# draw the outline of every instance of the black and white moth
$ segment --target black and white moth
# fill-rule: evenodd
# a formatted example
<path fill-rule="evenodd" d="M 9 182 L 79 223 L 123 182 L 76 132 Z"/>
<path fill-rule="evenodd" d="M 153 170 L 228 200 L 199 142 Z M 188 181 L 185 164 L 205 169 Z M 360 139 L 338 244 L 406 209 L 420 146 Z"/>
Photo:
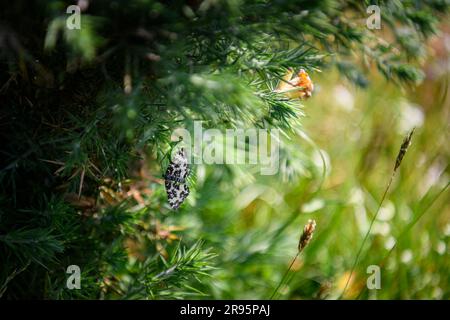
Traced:
<path fill-rule="evenodd" d="M 171 160 L 164 175 L 165 182 L 165 186 L 168 198 L 168 202 L 171 208 L 175 210 L 182 204 L 185 199 L 189 194 L 189 189 L 186 183 L 186 178 L 188 177 L 190 170 L 185 152 L 183 148 L 180 148 L 174 155 Z"/>

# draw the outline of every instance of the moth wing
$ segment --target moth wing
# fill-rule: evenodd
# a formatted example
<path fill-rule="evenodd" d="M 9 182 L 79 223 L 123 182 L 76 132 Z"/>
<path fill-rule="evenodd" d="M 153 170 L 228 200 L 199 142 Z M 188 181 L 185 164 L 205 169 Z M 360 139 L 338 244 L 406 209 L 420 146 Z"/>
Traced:
<path fill-rule="evenodd" d="M 168 202 L 172 209 L 177 209 L 183 202 L 190 192 L 188 187 L 185 183 L 185 180 L 189 174 L 190 170 L 186 156 L 183 149 L 180 149 L 175 155 L 171 161 L 166 171 L 165 176 L 170 178 L 166 178 L 165 183 L 166 190 L 168 198 Z"/>
<path fill-rule="evenodd" d="M 172 181 L 166 180 L 165 185 L 168 198 L 168 201 L 171 208 L 175 210 L 179 208 L 179 207 L 184 201 L 189 194 L 190 190 L 186 184 L 182 184 Z"/>
<path fill-rule="evenodd" d="M 180 149 L 175 155 L 167 168 L 166 172 L 166 176 L 170 176 L 181 179 L 182 180 L 186 179 L 190 172 L 190 170 L 186 156 L 183 149 Z"/>

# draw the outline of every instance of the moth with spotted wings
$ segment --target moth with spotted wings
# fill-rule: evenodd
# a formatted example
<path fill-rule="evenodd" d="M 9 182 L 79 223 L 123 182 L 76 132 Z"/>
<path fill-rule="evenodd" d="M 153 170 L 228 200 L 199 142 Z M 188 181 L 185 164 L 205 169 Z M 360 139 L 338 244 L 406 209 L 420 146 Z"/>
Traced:
<path fill-rule="evenodd" d="M 190 170 L 185 152 L 183 148 L 180 148 L 174 155 L 171 160 L 164 175 L 165 182 L 165 186 L 168 198 L 168 202 L 171 208 L 175 210 L 181 205 L 189 194 L 189 189 L 186 183 L 186 179 L 190 172 Z"/>

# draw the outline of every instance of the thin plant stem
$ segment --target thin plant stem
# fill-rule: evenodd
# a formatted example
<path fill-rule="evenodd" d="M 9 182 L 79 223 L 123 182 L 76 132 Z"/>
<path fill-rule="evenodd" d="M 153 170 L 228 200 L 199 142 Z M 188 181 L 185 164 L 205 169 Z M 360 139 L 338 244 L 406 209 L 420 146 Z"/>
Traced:
<path fill-rule="evenodd" d="M 297 252 L 297 253 L 290 264 L 288 268 L 284 274 L 281 280 L 276 288 L 272 294 L 270 298 L 271 301 L 275 296 L 281 286 L 288 275 L 293 265 L 299 256 L 300 254 L 300 252 Z"/>
<path fill-rule="evenodd" d="M 300 254 L 312 239 L 314 231 L 316 227 L 316 223 L 314 219 L 309 219 L 307 224 L 304 227 L 298 242 L 297 252 L 291 263 L 282 278 L 280 282 L 272 294 L 270 298 L 271 301 L 275 296 L 281 286 L 289 274 L 289 272 Z"/>
<path fill-rule="evenodd" d="M 397 238 L 397 240 L 393 247 L 390 249 L 384 257 L 379 265 L 382 267 L 384 266 L 392 252 L 397 248 L 397 244 L 399 240 L 403 238 L 408 232 L 423 216 L 432 206 L 435 202 L 444 192 L 450 185 L 450 181 L 444 188 L 439 191 L 439 192 L 425 208 L 411 223 L 406 226 Z M 364 287 L 360 292 L 357 297 L 358 300 L 362 294 L 367 290 L 367 287 Z"/>
<path fill-rule="evenodd" d="M 359 260 L 363 248 L 369 236 L 370 232 L 384 201 L 389 190 L 396 172 L 396 170 L 394 170 L 392 174 L 388 184 L 379 203 L 378 207 L 373 217 L 360 247 L 357 254 L 351 269 L 350 274 L 348 277 L 344 288 L 343 291 L 339 297 L 339 299 L 342 298 L 345 293 L 357 264 Z"/>
<path fill-rule="evenodd" d="M 397 155 L 394 167 L 389 181 L 376 211 L 373 217 L 360 247 L 357 254 L 351 269 L 350 274 L 348 277 L 343 291 L 339 297 L 339 299 L 343 297 L 345 293 L 357 264 L 365 244 L 370 234 L 370 232 L 385 199 L 390 188 L 395 175 L 402 162 L 403 159 L 408 149 L 411 144 L 411 140 L 415 130 L 414 127 L 404 139 L 400 147 L 400 149 Z"/>

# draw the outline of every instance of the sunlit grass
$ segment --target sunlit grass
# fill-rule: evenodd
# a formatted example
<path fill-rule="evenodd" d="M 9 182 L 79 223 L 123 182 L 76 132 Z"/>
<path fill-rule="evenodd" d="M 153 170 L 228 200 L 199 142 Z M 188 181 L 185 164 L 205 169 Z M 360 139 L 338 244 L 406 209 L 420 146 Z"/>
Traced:
<path fill-rule="evenodd" d="M 329 166 L 323 185 L 319 185 L 324 165 L 319 156 L 305 176 L 287 183 L 276 177 L 258 179 L 245 187 L 236 189 L 223 176 L 222 168 L 209 167 L 206 182 L 198 184 L 200 198 L 196 204 L 201 225 L 189 225 L 211 244 L 218 256 L 216 270 L 209 293 L 212 298 L 269 298 L 295 255 L 299 233 L 307 219 L 314 218 L 318 222 L 315 237 L 293 266 L 290 278 L 279 290 L 280 299 L 339 298 L 349 278 L 353 263 L 391 175 L 399 147 L 407 130 L 417 126 L 413 144 L 408 151 L 376 218 L 344 295 L 343 299 L 442 298 L 449 298 L 448 252 L 449 220 L 448 192 L 445 188 L 448 180 L 448 147 L 444 138 L 447 122 L 443 114 L 447 114 L 446 105 L 421 100 L 421 88 L 408 95 L 400 88 L 374 77 L 373 86 L 366 90 L 357 89 L 340 80 L 334 75 L 314 78 L 319 88 L 312 98 L 305 103 L 305 129 L 318 148 L 300 138 L 290 141 L 302 152 L 313 156 L 321 149 Z M 379 265 L 381 269 L 381 290 L 366 290 L 367 270 L 368 265 Z M 192 215 L 179 218 L 184 221 L 193 219 Z M 209 201 L 202 203 L 201 195 Z"/>

